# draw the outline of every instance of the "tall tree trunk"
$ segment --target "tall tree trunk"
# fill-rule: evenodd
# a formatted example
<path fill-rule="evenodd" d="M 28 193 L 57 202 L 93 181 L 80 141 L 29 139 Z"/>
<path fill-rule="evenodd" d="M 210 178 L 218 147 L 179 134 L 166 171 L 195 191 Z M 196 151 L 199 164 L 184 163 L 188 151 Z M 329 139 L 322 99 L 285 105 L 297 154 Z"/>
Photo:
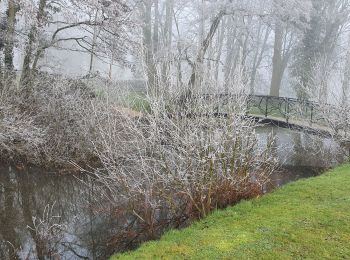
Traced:
<path fill-rule="evenodd" d="M 3 75 L 3 63 L 1 57 L 0 58 L 0 96 L 4 88 Z"/>
<path fill-rule="evenodd" d="M 346 57 L 346 61 L 344 71 L 344 78 L 342 86 L 342 105 L 345 106 L 349 101 L 350 80 L 350 38 L 349 36 L 348 44 L 348 48 Z"/>
<path fill-rule="evenodd" d="M 229 19 L 227 25 L 229 29 L 230 27 L 230 32 L 229 30 L 226 42 L 226 50 L 227 52 L 225 61 L 224 80 L 225 87 L 225 91 L 227 94 L 229 90 L 228 88 L 231 76 L 232 76 L 232 70 L 234 55 L 234 44 L 236 40 L 237 33 L 237 29 L 233 24 L 232 18 L 227 18 Z M 231 28 L 234 27 L 233 31 Z"/>
<path fill-rule="evenodd" d="M 114 61 L 113 63 L 114 59 L 114 55 L 113 52 L 112 52 L 110 60 L 109 69 L 109 71 L 108 75 L 110 80 L 112 80 L 112 75 L 113 73 L 112 74 L 113 67 L 114 63 L 113 65 Z"/>
<path fill-rule="evenodd" d="M 244 35 L 243 33 L 244 39 L 242 46 L 240 58 L 239 63 L 242 74 L 242 80 L 245 86 L 248 82 L 249 81 L 248 72 L 247 61 L 249 53 L 249 44 L 251 39 L 249 30 L 246 29 Z M 247 28 L 251 28 L 252 26 L 253 18 L 251 15 L 249 18 L 249 15 L 247 20 L 246 18 Z"/>
<path fill-rule="evenodd" d="M 181 86 L 181 90 L 184 85 L 183 81 L 182 80 L 182 59 L 180 58 L 183 56 L 183 52 L 180 40 L 178 40 L 176 44 L 177 49 L 178 53 L 178 57 L 180 57 L 176 60 L 177 62 L 177 67 L 176 65 L 177 71 L 177 82 L 175 82 L 179 85 L 177 86 Z M 175 15 L 173 14 L 175 26 L 178 35 L 178 39 L 180 39 L 180 32 L 178 23 Z"/>
<path fill-rule="evenodd" d="M 154 15 L 153 32 L 153 53 L 155 54 L 158 52 L 159 48 L 159 0 L 154 0 Z"/>
<path fill-rule="evenodd" d="M 173 16 L 174 0 L 167 0 L 166 5 L 166 13 L 165 32 L 165 36 L 166 46 L 169 48 L 171 48 L 172 40 L 173 20 Z"/>
<path fill-rule="evenodd" d="M 192 72 L 189 80 L 187 86 L 187 88 L 184 93 L 180 96 L 180 101 L 179 99 L 180 104 L 184 105 L 192 102 L 191 98 L 195 89 L 195 84 L 199 84 L 197 83 L 200 82 L 200 76 L 202 76 L 203 70 L 203 65 L 205 55 L 216 32 L 218 28 L 222 18 L 225 14 L 225 11 L 222 10 L 215 16 L 212 22 L 208 33 L 202 43 L 197 54 L 196 60 L 192 65 L 191 63 L 192 68 Z"/>
<path fill-rule="evenodd" d="M 189 88 L 190 89 L 194 88 L 196 81 L 198 78 L 198 72 L 202 69 L 203 63 L 204 58 L 210 44 L 217 30 L 222 18 L 223 17 L 225 13 L 224 11 L 220 11 L 215 17 L 212 23 L 209 31 L 201 45 L 201 46 L 198 52 L 196 60 L 193 67 L 190 79 L 188 84 Z"/>
<path fill-rule="evenodd" d="M 23 65 L 21 77 L 21 83 L 25 89 L 26 93 L 27 91 L 26 96 L 31 91 L 29 88 L 30 79 L 31 75 L 31 70 L 30 66 L 31 62 L 31 58 L 33 50 L 33 45 L 35 40 L 35 36 L 36 30 L 33 25 L 28 36 L 29 40 L 26 46 L 25 55 L 23 63 Z"/>
<path fill-rule="evenodd" d="M 200 0 L 199 6 L 200 4 L 199 11 L 199 23 L 200 21 L 199 28 L 199 34 L 198 41 L 199 39 L 198 45 L 200 46 L 204 40 L 205 30 L 205 16 L 204 18 L 205 8 L 206 8 L 205 5 L 206 5 L 205 0 Z"/>
<path fill-rule="evenodd" d="M 9 0 L 8 4 L 7 15 L 7 26 L 5 44 L 4 58 L 5 70 L 5 74 L 10 73 L 12 74 L 14 67 L 13 61 L 14 53 L 14 44 L 15 34 L 14 36 L 15 30 L 16 18 L 17 8 L 16 4 L 14 0 Z"/>
<path fill-rule="evenodd" d="M 299 48 L 299 56 L 294 65 L 293 73 L 298 80 L 297 96 L 301 99 L 308 99 L 310 90 L 314 91 L 319 90 L 319 98 L 326 101 L 328 92 L 327 83 L 324 78 L 319 81 L 316 86 L 314 83 L 316 77 L 314 73 L 318 73 L 324 77 L 330 68 L 333 53 L 340 35 L 340 31 L 345 25 L 345 21 L 341 17 L 345 15 L 345 9 L 339 7 L 339 1 L 328 1 L 312 0 L 313 12 L 307 28 L 304 32 L 303 39 Z M 317 69 L 321 68 L 324 72 L 315 71 L 315 67 Z M 320 64 L 322 66 L 317 68 Z M 322 85 L 320 91 L 320 85 Z"/>
<path fill-rule="evenodd" d="M 148 83 L 148 89 L 151 95 L 155 95 L 156 93 L 156 70 L 154 62 L 153 44 L 152 29 L 152 7 L 153 1 L 149 0 L 145 0 L 147 1 L 144 1 L 143 18 L 143 43 L 145 55 L 146 70 Z"/>
<path fill-rule="evenodd" d="M 89 75 L 93 74 L 92 73 L 93 68 L 94 56 L 95 49 L 97 37 L 97 30 L 96 26 L 94 26 L 93 31 L 93 36 L 91 48 L 90 55 L 89 71 Z M 98 8 L 95 13 L 94 22 L 96 23 L 98 16 Z"/>
<path fill-rule="evenodd" d="M 154 2 L 154 20 L 153 25 L 152 46 L 152 57 L 150 66 L 151 70 L 152 77 L 153 95 L 157 96 L 158 94 L 159 96 L 160 88 L 159 76 L 158 74 L 156 64 L 156 57 L 158 53 L 159 49 L 159 21 L 160 17 L 159 12 L 159 0 L 153 0 Z"/>
<path fill-rule="evenodd" d="M 165 87 L 170 85 L 169 79 L 170 61 L 172 58 L 172 54 L 171 50 L 172 44 L 172 34 L 173 14 L 173 10 L 174 0 L 166 0 L 166 4 L 165 8 L 166 8 L 165 20 L 164 31 L 163 40 L 164 44 L 163 44 L 167 54 L 165 56 L 165 60 L 163 61 L 162 68 L 162 83 Z M 168 86 L 166 90 L 167 92 L 168 90 Z"/>
<path fill-rule="evenodd" d="M 24 59 L 23 64 L 21 79 L 21 83 L 23 86 L 25 90 L 25 96 L 29 97 L 28 96 L 31 92 L 31 80 L 32 74 L 31 65 L 32 61 L 33 49 L 34 45 L 37 40 L 37 36 L 39 28 L 45 15 L 45 10 L 47 2 L 47 0 L 40 0 L 39 5 L 39 7 L 36 16 L 36 20 L 32 26 L 28 37 L 28 42 L 26 46 L 25 55 Z"/>
<path fill-rule="evenodd" d="M 225 35 L 225 31 L 226 25 L 225 18 L 222 24 L 220 32 L 218 39 L 218 49 L 215 63 L 215 73 L 214 78 L 216 83 L 218 83 L 219 75 L 220 63 L 222 52 Z"/>
<path fill-rule="evenodd" d="M 272 96 L 279 97 L 280 95 L 280 89 L 283 75 L 282 68 L 282 59 L 283 37 L 283 28 L 282 24 L 278 21 L 276 22 L 275 31 L 274 48 L 273 61 L 272 80 L 271 78 L 270 95 Z"/>
<path fill-rule="evenodd" d="M 40 59 L 40 58 L 44 52 L 45 50 L 46 49 L 42 48 L 39 47 L 35 53 L 33 57 L 34 57 L 32 66 L 31 70 L 35 72 L 36 70 L 37 72 L 38 63 Z"/>
<path fill-rule="evenodd" d="M 270 29 L 266 27 L 265 36 L 262 43 L 261 49 L 258 47 L 255 54 L 254 59 L 253 66 L 250 79 L 250 94 L 254 94 L 255 90 L 255 85 L 256 75 L 258 71 L 258 69 L 263 59 L 263 56 L 266 50 L 267 43 L 270 33 Z"/>

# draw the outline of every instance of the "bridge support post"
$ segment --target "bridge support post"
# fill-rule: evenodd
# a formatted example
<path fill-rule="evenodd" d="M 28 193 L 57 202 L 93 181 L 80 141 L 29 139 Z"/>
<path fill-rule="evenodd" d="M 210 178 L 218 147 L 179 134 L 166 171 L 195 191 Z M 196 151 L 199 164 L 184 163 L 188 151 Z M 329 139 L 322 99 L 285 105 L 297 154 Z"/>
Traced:
<path fill-rule="evenodd" d="M 286 123 L 289 123 L 289 103 L 288 99 L 286 100 L 285 109 Z"/>

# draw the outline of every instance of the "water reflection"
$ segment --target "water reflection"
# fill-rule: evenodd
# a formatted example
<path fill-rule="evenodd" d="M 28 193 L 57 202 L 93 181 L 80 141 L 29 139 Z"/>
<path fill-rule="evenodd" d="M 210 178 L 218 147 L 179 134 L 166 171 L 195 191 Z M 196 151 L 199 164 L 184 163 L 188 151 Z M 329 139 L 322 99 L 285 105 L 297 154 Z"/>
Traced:
<path fill-rule="evenodd" d="M 287 129 L 268 127 L 260 127 L 256 130 L 259 137 L 260 147 L 266 147 L 267 139 L 271 134 L 275 140 L 275 150 L 281 166 L 281 169 L 272 175 L 268 190 L 302 178 L 312 177 L 317 175 L 329 168 L 334 166 L 344 161 L 345 159 L 345 152 L 331 139 L 296 131 L 292 131 Z"/>
<path fill-rule="evenodd" d="M 75 259 L 79 258 L 94 259 L 105 256 L 106 248 L 106 243 L 104 239 L 108 238 L 108 229 L 104 218 L 105 214 L 96 214 L 99 206 L 92 198 L 93 186 L 84 184 L 75 177 L 70 175 L 62 176 L 42 172 L 36 169 L 18 170 L 11 167 L 1 167 L 0 172 L 0 255 L 0 259 L 59 259 L 63 257 L 67 259 Z"/>
<path fill-rule="evenodd" d="M 134 234 L 138 229 L 133 224 L 132 219 L 124 216 L 120 217 L 115 209 L 109 208 L 107 202 L 97 196 L 99 193 L 97 189 L 88 178 L 84 178 L 84 183 L 76 176 L 69 175 L 61 176 L 36 169 L 30 169 L 22 170 L 11 167 L 0 167 L 0 259 L 105 259 L 117 248 L 124 249 L 132 246 L 123 234 Z M 271 182 L 267 188 L 269 190 L 274 187 L 302 178 L 316 175 L 323 169 L 334 165 L 343 159 L 338 146 L 330 140 L 284 129 L 276 129 L 264 127 L 257 129 L 260 147 L 264 147 L 271 132 L 276 140 L 274 150 L 283 166 L 280 171 L 271 176 Z M 132 227 L 128 232 L 122 233 L 120 227 Z M 158 213 L 165 215 L 161 218 L 166 219 L 166 213 Z M 160 235 L 161 231 L 156 236 Z"/>

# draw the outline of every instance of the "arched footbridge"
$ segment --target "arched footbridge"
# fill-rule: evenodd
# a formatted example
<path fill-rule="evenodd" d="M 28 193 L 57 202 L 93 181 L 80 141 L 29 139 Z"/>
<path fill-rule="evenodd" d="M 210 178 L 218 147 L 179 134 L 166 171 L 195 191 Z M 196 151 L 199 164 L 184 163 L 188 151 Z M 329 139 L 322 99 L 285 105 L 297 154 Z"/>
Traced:
<path fill-rule="evenodd" d="M 311 101 L 285 97 L 278 97 L 263 95 L 249 95 L 247 103 L 247 117 L 252 118 L 257 122 L 264 124 L 272 125 L 278 127 L 301 131 L 324 136 L 331 136 L 331 130 L 327 126 L 323 111 L 321 108 L 319 103 Z M 227 112 L 230 102 L 236 98 L 237 96 L 229 94 L 207 94 L 204 98 L 209 99 L 215 98 L 218 101 L 215 110 L 215 115 L 220 116 L 227 116 Z"/>

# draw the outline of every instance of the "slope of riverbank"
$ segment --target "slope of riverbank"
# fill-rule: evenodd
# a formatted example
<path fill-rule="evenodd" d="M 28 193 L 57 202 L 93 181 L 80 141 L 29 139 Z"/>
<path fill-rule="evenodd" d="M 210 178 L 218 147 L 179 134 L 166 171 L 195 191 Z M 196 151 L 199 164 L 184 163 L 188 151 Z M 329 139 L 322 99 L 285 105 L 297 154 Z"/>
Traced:
<path fill-rule="evenodd" d="M 160 241 L 148 242 L 135 251 L 112 257 L 112 259 L 213 259 L 223 258 L 228 259 L 293 259 L 297 258 L 322 259 L 344 259 L 350 256 L 350 165 L 343 165 L 321 176 L 295 182 L 284 187 L 271 194 L 250 201 L 246 201 L 222 211 L 215 212 L 210 216 L 181 231 L 173 230 L 164 235 Z"/>

